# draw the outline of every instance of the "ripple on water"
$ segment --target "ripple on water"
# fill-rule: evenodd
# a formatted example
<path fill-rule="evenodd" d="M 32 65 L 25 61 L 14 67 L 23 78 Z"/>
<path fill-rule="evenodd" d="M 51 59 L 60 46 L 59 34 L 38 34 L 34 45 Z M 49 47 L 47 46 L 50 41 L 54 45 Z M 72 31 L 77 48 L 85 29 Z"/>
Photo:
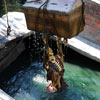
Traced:
<path fill-rule="evenodd" d="M 46 81 L 46 72 L 43 68 L 43 64 L 41 63 L 34 62 L 29 68 L 25 69 L 22 70 L 17 73 L 13 78 L 8 81 L 6 91 L 8 91 L 10 95 L 11 95 L 17 100 L 100 100 L 100 77 L 100 73 L 98 72 L 94 72 L 88 69 L 83 69 L 75 65 L 67 63 L 64 63 L 65 70 L 64 77 L 66 82 L 67 82 L 69 86 L 66 90 L 66 88 L 62 91 L 59 93 L 50 93 L 47 91 L 46 90 L 46 86 L 50 83 Z"/>

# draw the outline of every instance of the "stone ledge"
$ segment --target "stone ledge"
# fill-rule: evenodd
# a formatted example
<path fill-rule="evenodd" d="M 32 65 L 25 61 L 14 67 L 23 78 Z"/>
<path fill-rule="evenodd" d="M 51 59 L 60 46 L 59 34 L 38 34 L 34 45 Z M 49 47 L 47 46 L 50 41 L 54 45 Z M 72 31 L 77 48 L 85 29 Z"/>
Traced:
<path fill-rule="evenodd" d="M 78 36 L 74 38 L 68 40 L 68 46 L 72 49 L 83 55 L 85 55 L 85 56 L 94 60 L 100 63 L 100 46 L 93 43 L 81 37 Z"/>
<path fill-rule="evenodd" d="M 0 100 L 16 100 L 14 99 L 3 91 L 3 90 L 0 89 Z"/>

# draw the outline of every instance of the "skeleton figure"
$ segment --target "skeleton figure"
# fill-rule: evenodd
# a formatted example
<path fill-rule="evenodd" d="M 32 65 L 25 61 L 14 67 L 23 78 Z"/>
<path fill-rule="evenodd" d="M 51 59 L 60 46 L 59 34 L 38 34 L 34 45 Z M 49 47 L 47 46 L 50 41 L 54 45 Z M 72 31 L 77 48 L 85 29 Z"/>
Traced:
<path fill-rule="evenodd" d="M 63 76 L 64 72 L 63 59 L 63 58 L 62 43 L 61 38 L 57 38 L 57 48 L 58 46 L 57 50 L 57 54 L 55 56 L 53 52 L 53 51 L 49 46 L 48 41 L 48 37 L 46 36 L 44 36 L 43 39 L 45 47 L 45 50 L 43 56 L 44 63 L 44 67 L 47 71 L 47 81 L 50 80 L 51 80 L 52 83 L 50 85 L 53 87 L 54 91 L 58 91 L 59 90 L 63 87 L 67 86 L 67 85 L 64 81 Z"/>

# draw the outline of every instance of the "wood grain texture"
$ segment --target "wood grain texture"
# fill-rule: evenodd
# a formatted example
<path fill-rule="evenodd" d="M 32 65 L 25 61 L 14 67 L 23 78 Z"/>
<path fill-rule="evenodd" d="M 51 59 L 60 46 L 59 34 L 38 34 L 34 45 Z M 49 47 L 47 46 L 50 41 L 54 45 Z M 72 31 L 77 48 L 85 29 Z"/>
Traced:
<path fill-rule="evenodd" d="M 52 10 L 49 11 L 49 10 L 45 13 L 44 14 L 43 8 L 39 13 L 39 15 L 36 14 L 38 14 L 38 9 L 36 8 L 28 7 L 24 7 L 24 11 L 27 23 L 28 29 L 33 30 L 40 32 L 43 32 L 44 30 L 48 30 L 54 34 L 52 35 L 55 35 L 66 38 L 70 38 L 75 36 L 84 29 L 84 23 L 83 12 L 82 7 L 83 9 L 82 1 L 80 0 L 76 0 L 76 1 L 73 6 L 71 11 L 69 13 L 65 12 L 61 11 L 63 12 L 58 11 L 60 12 Z M 36 20 L 36 17 L 38 16 L 38 20 Z M 35 26 L 37 22 L 37 29 Z M 48 11 L 48 15 L 47 13 Z M 56 28 L 56 32 L 55 30 Z"/>

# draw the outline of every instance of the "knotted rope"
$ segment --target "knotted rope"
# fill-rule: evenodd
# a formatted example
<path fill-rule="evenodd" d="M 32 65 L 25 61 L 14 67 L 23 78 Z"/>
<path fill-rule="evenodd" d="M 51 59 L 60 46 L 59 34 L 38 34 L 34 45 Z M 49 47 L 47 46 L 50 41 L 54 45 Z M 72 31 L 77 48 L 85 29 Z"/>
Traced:
<path fill-rule="evenodd" d="M 8 25 L 7 30 L 7 36 L 10 35 L 11 29 L 11 28 L 9 24 L 8 17 L 8 13 L 6 0 L 4 0 L 4 5 L 6 14 L 7 22 L 7 27 Z"/>

